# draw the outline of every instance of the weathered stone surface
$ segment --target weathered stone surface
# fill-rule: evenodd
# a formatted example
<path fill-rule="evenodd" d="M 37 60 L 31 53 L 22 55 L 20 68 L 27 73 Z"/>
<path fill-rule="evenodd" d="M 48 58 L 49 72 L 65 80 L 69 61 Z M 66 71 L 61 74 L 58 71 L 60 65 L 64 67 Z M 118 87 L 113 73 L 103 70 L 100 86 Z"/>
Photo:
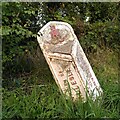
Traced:
<path fill-rule="evenodd" d="M 84 99 L 82 100 L 86 100 L 86 92 L 88 96 L 91 96 L 91 94 L 94 101 L 96 97 L 101 95 L 102 91 L 102 90 L 98 81 L 86 57 L 81 46 L 80 45 L 78 40 L 71 26 L 67 23 L 63 22 L 52 21 L 48 23 L 38 32 L 38 34 L 37 39 L 45 57 L 47 62 L 54 77 L 56 82 L 60 89 L 64 94 L 69 95 L 69 91 L 71 91 L 71 94 L 74 100 L 80 96 Z"/>
<path fill-rule="evenodd" d="M 56 46 L 51 49 L 50 51 L 53 53 L 58 53 L 67 54 L 71 54 L 72 52 L 73 41 L 68 41 L 68 42 L 60 46 Z"/>

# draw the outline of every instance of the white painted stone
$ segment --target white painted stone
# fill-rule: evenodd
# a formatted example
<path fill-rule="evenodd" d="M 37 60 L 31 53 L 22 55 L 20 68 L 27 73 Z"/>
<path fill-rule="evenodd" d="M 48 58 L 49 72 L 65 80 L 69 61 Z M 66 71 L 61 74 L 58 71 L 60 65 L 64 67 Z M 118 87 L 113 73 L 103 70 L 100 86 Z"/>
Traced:
<path fill-rule="evenodd" d="M 62 93 L 63 93 L 69 96 L 70 91 L 71 91 L 71 95 L 74 101 L 75 100 L 76 100 L 80 95 L 84 102 L 86 99 L 86 93 L 88 96 L 92 96 L 93 100 L 97 99 L 95 98 L 102 95 L 102 90 L 98 81 L 94 73 L 90 64 L 87 59 L 83 50 L 72 28 L 68 23 L 55 21 L 50 21 L 52 22 L 48 22 L 38 33 L 37 39 L 41 49 L 42 50 L 46 60 L 54 77 L 54 78 Z"/>

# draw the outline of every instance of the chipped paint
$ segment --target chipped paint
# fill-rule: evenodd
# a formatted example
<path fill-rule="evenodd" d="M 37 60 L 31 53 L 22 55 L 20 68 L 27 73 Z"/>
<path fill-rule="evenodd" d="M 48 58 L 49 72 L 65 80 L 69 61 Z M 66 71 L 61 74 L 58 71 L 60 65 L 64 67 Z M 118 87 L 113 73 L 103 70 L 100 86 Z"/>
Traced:
<path fill-rule="evenodd" d="M 63 93 L 69 96 L 69 91 L 71 91 L 71 93 L 73 100 L 75 100 L 80 96 L 83 100 L 84 102 L 86 99 L 86 95 L 87 93 L 89 97 L 91 94 L 94 101 L 98 95 L 99 97 L 102 93 L 102 90 L 98 81 L 94 73 L 90 64 L 87 59 L 83 50 L 72 28 L 68 23 L 55 21 L 50 21 L 52 22 L 48 22 L 38 33 L 39 34 L 37 37 L 38 42 L 42 50 L 48 64 L 56 82 L 60 89 L 62 93 Z"/>

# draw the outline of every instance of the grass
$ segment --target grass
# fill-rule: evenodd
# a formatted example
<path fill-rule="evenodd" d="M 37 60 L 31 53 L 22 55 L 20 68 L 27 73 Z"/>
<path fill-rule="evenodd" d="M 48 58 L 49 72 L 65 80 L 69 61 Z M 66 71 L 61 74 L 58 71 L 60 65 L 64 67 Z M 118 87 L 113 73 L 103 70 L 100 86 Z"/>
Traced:
<path fill-rule="evenodd" d="M 40 82 L 40 77 L 45 78 L 42 76 L 38 76 L 39 72 L 35 74 L 32 74 L 32 76 L 27 78 L 26 80 L 22 77 L 17 79 L 20 81 L 25 81 L 26 86 L 22 86 L 22 82 L 19 87 L 15 87 L 14 89 L 10 90 L 6 89 L 8 88 L 3 88 L 3 101 L 2 103 L 3 107 L 3 111 L 2 113 L 3 119 L 10 118 L 14 119 L 27 118 L 36 118 L 34 119 L 43 118 L 120 118 L 119 113 L 120 98 L 118 84 L 118 57 L 116 52 L 108 50 L 104 51 L 101 50 L 100 52 L 95 54 L 96 55 L 90 55 L 90 62 L 104 92 L 102 100 L 100 99 L 99 99 L 94 102 L 90 99 L 89 99 L 84 103 L 80 100 L 77 101 L 73 103 L 71 99 L 65 99 L 64 95 L 60 94 L 59 90 L 54 80 L 52 79 L 51 78 L 51 74 L 49 73 L 44 77 L 48 80 Z M 28 82 L 29 81 L 33 80 L 32 85 Z"/>

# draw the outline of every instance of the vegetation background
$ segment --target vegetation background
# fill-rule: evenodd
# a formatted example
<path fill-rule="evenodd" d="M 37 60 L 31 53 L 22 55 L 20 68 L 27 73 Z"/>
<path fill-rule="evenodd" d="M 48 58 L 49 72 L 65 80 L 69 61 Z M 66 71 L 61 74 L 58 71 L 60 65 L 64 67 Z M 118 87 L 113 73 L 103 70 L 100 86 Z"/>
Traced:
<path fill-rule="evenodd" d="M 2 72 L 3 70 L 2 79 L 2 118 L 4 119 L 9 118 L 14 119 L 35 118 L 33 119 L 46 118 L 120 118 L 119 114 L 120 102 L 119 84 L 118 75 L 120 39 L 119 22 L 119 12 L 120 4 L 112 2 L 108 3 L 100 2 L 102 3 L 68 2 L 61 2 L 53 3 L 49 2 L 43 3 L 35 2 L 3 2 L 2 5 L 2 63 Z M 72 26 L 89 61 L 100 83 L 104 93 L 103 98 L 100 102 L 96 100 L 95 102 L 88 99 L 86 103 L 82 103 L 80 100 L 75 103 L 73 103 L 70 98 L 66 100 L 63 95 L 61 95 L 40 49 L 36 37 L 37 33 L 41 27 L 45 25 L 48 22 L 53 20 L 60 21 L 68 22 Z"/>

